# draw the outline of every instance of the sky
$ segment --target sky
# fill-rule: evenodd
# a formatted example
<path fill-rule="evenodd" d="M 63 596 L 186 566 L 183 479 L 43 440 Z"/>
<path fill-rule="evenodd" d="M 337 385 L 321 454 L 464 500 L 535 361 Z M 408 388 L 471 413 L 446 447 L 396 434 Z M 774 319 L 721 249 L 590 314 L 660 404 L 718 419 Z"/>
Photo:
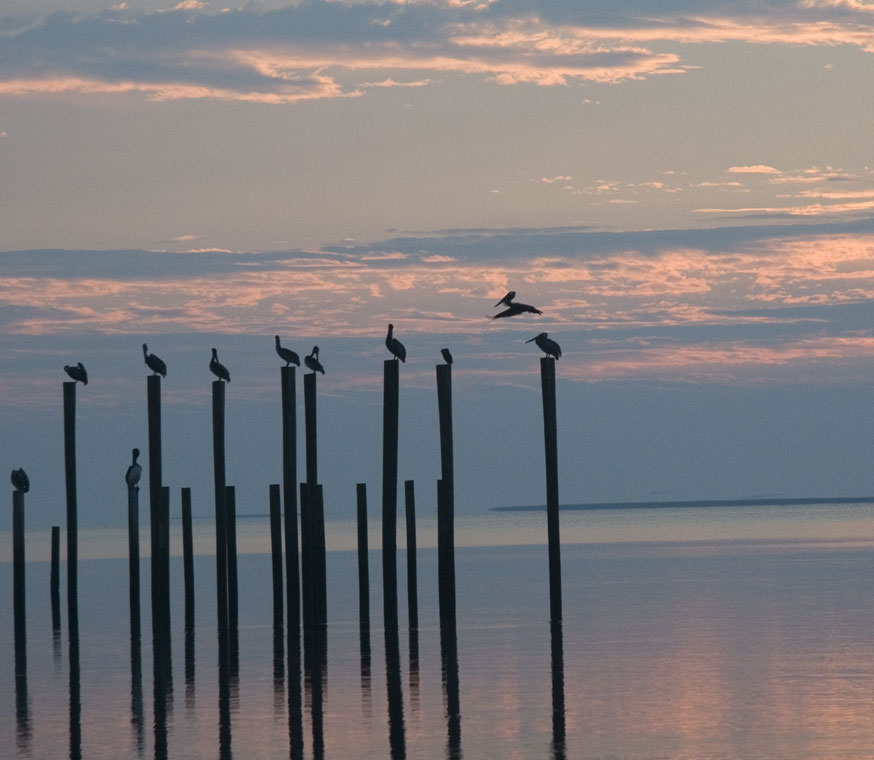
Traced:
<path fill-rule="evenodd" d="M 280 481 L 279 359 L 273 352 L 273 335 L 303 355 L 318 344 L 327 373 L 319 378 L 319 462 L 328 513 L 353 515 L 356 482 L 367 482 L 373 511 L 380 504 L 383 339 L 389 321 L 408 352 L 401 373 L 400 480 L 415 479 L 418 509 L 433 512 L 440 468 L 434 367 L 446 345 L 452 352 L 458 510 L 544 503 L 545 492 L 538 350 L 526 341 L 545 331 L 562 346 L 558 375 L 560 500 L 566 502 L 874 495 L 871 376 L 874 369 L 874 2 L 859 0 L 666 1 L 468 0 L 253 3 L 68 0 L 5 0 L 0 18 L 0 463 L 29 471 L 28 526 L 63 524 L 62 366 L 82 360 L 92 380 L 78 392 L 80 522 L 85 525 L 124 524 L 124 474 L 132 446 L 147 450 L 143 341 L 169 365 L 163 386 L 165 479 L 178 503 L 178 487 L 192 486 L 195 515 L 212 511 L 210 347 L 228 367 L 228 482 L 237 486 L 238 512 L 265 513 L 269 483 Z M 491 321 L 496 301 L 511 289 L 544 313 Z"/>

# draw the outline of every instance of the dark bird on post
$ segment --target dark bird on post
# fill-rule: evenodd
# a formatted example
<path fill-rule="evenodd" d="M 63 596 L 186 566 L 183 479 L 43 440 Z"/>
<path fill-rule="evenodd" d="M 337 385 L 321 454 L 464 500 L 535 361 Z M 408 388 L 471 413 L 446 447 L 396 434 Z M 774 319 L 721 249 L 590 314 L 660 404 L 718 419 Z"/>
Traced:
<path fill-rule="evenodd" d="M 88 379 L 87 372 L 83 364 L 80 361 L 76 366 L 65 365 L 64 370 L 71 379 L 80 382 L 84 385 L 88 385 Z"/>
<path fill-rule="evenodd" d="M 561 358 L 562 352 L 560 346 L 556 341 L 549 339 L 547 333 L 543 332 L 531 339 L 524 342 L 529 343 L 534 341 L 539 348 L 545 353 L 547 357 L 552 356 L 557 360 Z"/>
<path fill-rule="evenodd" d="M 516 293 L 515 291 L 509 291 L 500 301 L 495 304 L 495 307 L 499 306 L 503 304 L 510 306 L 512 301 L 515 297 Z"/>
<path fill-rule="evenodd" d="M 167 370 L 165 362 L 155 355 L 154 353 L 150 354 L 148 352 L 148 347 L 145 342 L 143 345 L 143 350 L 144 360 L 148 367 L 152 370 L 155 375 L 159 375 L 166 378 Z"/>
<path fill-rule="evenodd" d="M 512 302 L 507 309 L 493 316 L 492 319 L 511 317 L 524 313 L 542 314 L 542 311 L 530 305 L 516 302 Z"/>
<path fill-rule="evenodd" d="M 304 361 L 307 368 L 311 369 L 313 373 L 320 372 L 325 375 L 325 371 L 319 360 L 319 346 L 314 346 L 311 353 L 305 357 Z"/>
<path fill-rule="evenodd" d="M 209 368 L 213 374 L 221 380 L 228 382 L 230 382 L 230 376 L 227 368 L 218 361 L 217 352 L 216 348 L 212 348 L 212 357 L 209 364 Z"/>
<path fill-rule="evenodd" d="M 394 355 L 395 359 L 400 359 L 401 362 L 405 362 L 406 352 L 405 348 L 400 341 L 393 337 L 393 324 L 389 324 L 385 344 L 390 353 Z"/>
<path fill-rule="evenodd" d="M 441 349 L 441 353 L 447 365 L 453 365 L 453 358 L 448 348 Z"/>
<path fill-rule="evenodd" d="M 300 365 L 300 359 L 297 353 L 290 349 L 280 345 L 280 338 L 277 334 L 275 337 L 275 348 L 278 355 L 285 363 L 286 367 L 293 364 L 299 367 Z"/>
<path fill-rule="evenodd" d="M 16 469 L 13 469 L 11 473 L 11 482 L 16 491 L 23 493 L 28 493 L 30 486 L 29 479 L 23 468 Z"/>
<path fill-rule="evenodd" d="M 137 461 L 140 452 L 138 448 L 132 448 L 132 460 L 131 464 L 127 469 L 125 476 L 125 480 L 129 488 L 131 488 L 137 485 L 140 480 L 142 473 L 142 468 Z"/>

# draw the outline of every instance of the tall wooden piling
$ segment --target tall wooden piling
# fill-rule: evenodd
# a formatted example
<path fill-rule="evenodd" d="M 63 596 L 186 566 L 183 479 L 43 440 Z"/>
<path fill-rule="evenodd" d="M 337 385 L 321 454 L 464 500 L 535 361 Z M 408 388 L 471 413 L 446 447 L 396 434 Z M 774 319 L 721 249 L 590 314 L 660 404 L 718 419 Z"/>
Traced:
<path fill-rule="evenodd" d="M 316 387 L 316 372 L 304 374 L 305 427 L 306 455 L 306 483 L 313 485 L 318 483 L 317 421 Z"/>
<path fill-rule="evenodd" d="M 356 487 L 357 503 L 357 534 L 358 556 L 359 606 L 359 623 L 369 625 L 370 612 L 369 607 L 369 568 L 368 545 L 367 504 L 366 483 L 357 483 Z"/>
<path fill-rule="evenodd" d="M 170 600 L 169 545 L 170 541 L 169 530 L 169 513 L 170 489 L 166 486 L 160 486 L 160 492 L 157 526 L 158 555 L 159 555 L 157 582 L 159 586 L 159 593 L 155 599 L 157 603 L 157 616 L 164 631 L 169 645 L 171 616 L 170 607 Z"/>
<path fill-rule="evenodd" d="M 185 631 L 193 630 L 194 622 L 195 599 L 193 565 L 193 541 L 191 499 L 191 487 L 182 487 L 181 492 L 181 504 L 183 551 L 183 568 L 185 603 Z"/>
<path fill-rule="evenodd" d="M 140 631 L 140 558 L 139 535 L 139 486 L 128 486 L 128 535 L 129 557 L 129 588 L 130 622 L 131 638 L 139 637 Z"/>
<path fill-rule="evenodd" d="M 550 612 L 552 620 L 560 620 L 562 615 L 561 571 L 560 550 L 558 472 L 557 424 L 556 401 L 555 360 L 549 356 L 540 359 L 543 408 L 545 451 L 547 501 L 547 522 L 550 588 Z"/>
<path fill-rule="evenodd" d="M 162 535 L 169 535 L 169 514 L 165 525 L 162 503 L 162 453 L 161 430 L 161 375 L 152 375 L 147 377 L 147 402 L 149 449 L 149 481 L 151 545 L 151 597 L 153 622 L 162 620 L 164 600 L 169 598 L 169 550 L 164 557 Z M 169 614 L 169 603 L 166 610 Z"/>
<path fill-rule="evenodd" d="M 397 627 L 397 538 L 396 534 L 397 506 L 399 396 L 399 362 L 392 359 L 384 361 L 383 449 L 382 490 L 382 538 L 384 621 L 387 627 Z"/>
<path fill-rule="evenodd" d="M 75 431 L 76 392 L 76 382 L 63 382 L 65 467 L 67 535 L 67 582 L 68 626 L 78 632 L 78 578 L 77 571 L 78 549 L 77 514 L 76 452 Z"/>
<path fill-rule="evenodd" d="M 23 492 L 16 490 L 13 493 L 13 597 L 13 607 L 16 636 L 18 637 L 19 625 L 23 631 L 26 617 L 25 582 L 24 496 Z"/>
<path fill-rule="evenodd" d="M 418 628 L 417 576 L 416 539 L 415 512 L 415 501 L 414 480 L 405 480 L 405 507 L 406 529 L 407 561 L 408 618 L 411 631 Z"/>
<path fill-rule="evenodd" d="M 309 630 L 313 628 L 315 623 L 314 574 L 313 508 L 314 494 L 315 487 L 307 483 L 300 483 L 300 523 L 301 545 L 301 601 L 304 629 Z"/>
<path fill-rule="evenodd" d="M 282 554 L 281 497 L 279 484 L 270 484 L 269 489 L 269 503 L 272 569 L 273 607 L 273 621 L 274 627 L 282 626 L 284 617 L 283 606 L 283 561 Z M 278 642 L 281 646 L 281 636 Z"/>
<path fill-rule="evenodd" d="M 324 511 L 323 488 L 319 483 L 313 489 L 312 512 L 313 568 L 313 586 L 315 621 L 317 625 L 324 626 L 327 621 L 326 563 L 326 544 Z"/>
<path fill-rule="evenodd" d="M 212 382 L 212 408 L 215 508 L 217 603 L 217 617 L 221 659 L 222 643 L 227 641 L 228 621 L 227 542 L 225 443 L 225 383 L 219 379 Z"/>
<path fill-rule="evenodd" d="M 60 566 L 60 526 L 52 526 L 51 531 L 51 549 L 50 592 L 52 616 L 52 625 L 53 631 L 60 632 L 60 605 L 59 588 Z"/>
<path fill-rule="evenodd" d="M 236 535 L 236 503 L 234 486 L 227 486 L 226 490 L 227 544 L 228 599 L 228 615 L 229 625 L 232 637 L 236 635 L 238 624 L 238 581 Z"/>
<path fill-rule="evenodd" d="M 281 367 L 282 415 L 282 450 L 283 476 L 286 602 L 289 624 L 300 619 L 300 568 L 298 542 L 297 444 L 296 419 L 296 375 L 294 366 Z"/>
<path fill-rule="evenodd" d="M 438 593 L 441 621 L 455 616 L 454 518 L 454 466 L 451 365 L 447 364 L 436 365 L 436 372 L 441 460 L 441 479 L 438 483 Z"/>

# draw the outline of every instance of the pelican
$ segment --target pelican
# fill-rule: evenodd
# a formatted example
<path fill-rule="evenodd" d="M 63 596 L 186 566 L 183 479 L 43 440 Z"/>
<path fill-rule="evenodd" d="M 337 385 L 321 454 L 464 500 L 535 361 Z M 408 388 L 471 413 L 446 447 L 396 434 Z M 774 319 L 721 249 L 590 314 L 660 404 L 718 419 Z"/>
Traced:
<path fill-rule="evenodd" d="M 318 358 L 319 352 L 319 346 L 314 346 L 311 353 L 305 357 L 304 361 L 307 368 L 311 369 L 314 375 L 318 371 L 325 375 L 325 371 Z"/>
<path fill-rule="evenodd" d="M 209 364 L 209 368 L 213 374 L 221 380 L 228 382 L 230 382 L 230 376 L 227 368 L 218 361 L 217 352 L 217 348 L 212 348 L 212 357 Z"/>
<path fill-rule="evenodd" d="M 88 379 L 87 372 L 83 364 L 80 361 L 76 366 L 65 365 L 64 370 L 70 378 L 76 381 L 80 381 L 84 385 L 88 385 Z"/>
<path fill-rule="evenodd" d="M 279 335 L 275 335 L 275 350 L 282 360 L 286 362 L 285 366 L 287 367 L 292 363 L 299 367 L 300 365 L 300 359 L 297 353 L 292 350 L 280 345 L 280 339 Z"/>
<path fill-rule="evenodd" d="M 405 362 L 406 352 L 405 348 L 400 341 L 393 337 L 393 324 L 388 324 L 388 332 L 385 340 L 385 344 L 390 353 L 394 355 L 395 359 L 400 359 L 401 362 Z"/>
<path fill-rule="evenodd" d="M 152 370 L 154 375 L 159 375 L 166 378 L 167 370 L 165 362 L 153 353 L 151 354 L 148 353 L 148 347 L 145 342 L 143 345 L 143 350 L 144 360 L 148 367 Z"/>
<path fill-rule="evenodd" d="M 453 358 L 448 348 L 441 349 L 441 353 L 447 365 L 453 365 Z"/>
<path fill-rule="evenodd" d="M 494 319 L 516 316 L 523 313 L 527 313 L 542 314 L 542 311 L 530 305 L 516 302 L 511 302 L 508 308 L 491 317 Z"/>
<path fill-rule="evenodd" d="M 138 464 L 137 459 L 140 454 L 139 448 L 132 448 L 132 460 L 131 464 L 127 469 L 125 476 L 125 480 L 128 486 L 132 488 L 137 485 L 140 480 L 142 473 L 142 467 Z"/>
<path fill-rule="evenodd" d="M 16 469 L 13 469 L 11 473 L 11 482 L 17 492 L 25 493 L 29 491 L 30 484 L 29 483 L 29 479 L 23 468 Z"/>
<path fill-rule="evenodd" d="M 525 342 L 528 343 L 534 341 L 539 348 L 545 353 L 547 357 L 552 356 L 557 360 L 561 357 L 562 353 L 561 349 L 557 342 L 548 338 L 548 333 L 544 332 Z"/>
<path fill-rule="evenodd" d="M 515 291 L 509 291 L 500 301 L 495 304 L 495 307 L 499 306 L 503 304 L 507 305 L 509 307 L 511 303 L 515 297 L 516 293 Z"/>

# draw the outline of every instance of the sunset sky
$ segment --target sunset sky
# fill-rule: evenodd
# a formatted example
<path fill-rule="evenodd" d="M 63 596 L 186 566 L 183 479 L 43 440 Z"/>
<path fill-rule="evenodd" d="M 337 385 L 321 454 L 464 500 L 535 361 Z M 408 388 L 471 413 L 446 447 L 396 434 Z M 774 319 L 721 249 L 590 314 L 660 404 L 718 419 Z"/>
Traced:
<path fill-rule="evenodd" d="M 565 351 L 557 366 L 561 502 L 874 494 L 874 89 L 874 2 L 861 0 L 702 1 L 424 0 L 417 2 L 254 2 L 231 8 L 215 2 L 5 0 L 0 15 L 0 463 L 30 473 L 29 525 L 63 522 L 62 365 L 83 361 L 92 381 L 79 391 L 80 520 L 85 524 L 120 523 L 125 498 L 123 476 L 132 446 L 147 449 L 143 341 L 170 366 L 164 389 L 165 480 L 170 487 L 193 486 L 196 514 L 212 512 L 209 348 L 228 366 L 228 475 L 246 512 L 266 511 L 268 483 L 279 481 L 279 375 L 273 335 L 303 355 L 318 343 L 327 374 L 319 379 L 320 464 L 328 511 L 352 513 L 355 482 L 368 481 L 373 511 L 379 505 L 383 342 L 388 321 L 408 350 L 401 372 L 401 479 L 415 478 L 422 511 L 433 510 L 439 468 L 434 369 L 444 345 L 454 353 L 458 509 L 542 503 L 545 495 L 537 349 L 524 341 L 545 330 Z M 544 313 L 491 322 L 495 302 L 510 288 Z"/>

